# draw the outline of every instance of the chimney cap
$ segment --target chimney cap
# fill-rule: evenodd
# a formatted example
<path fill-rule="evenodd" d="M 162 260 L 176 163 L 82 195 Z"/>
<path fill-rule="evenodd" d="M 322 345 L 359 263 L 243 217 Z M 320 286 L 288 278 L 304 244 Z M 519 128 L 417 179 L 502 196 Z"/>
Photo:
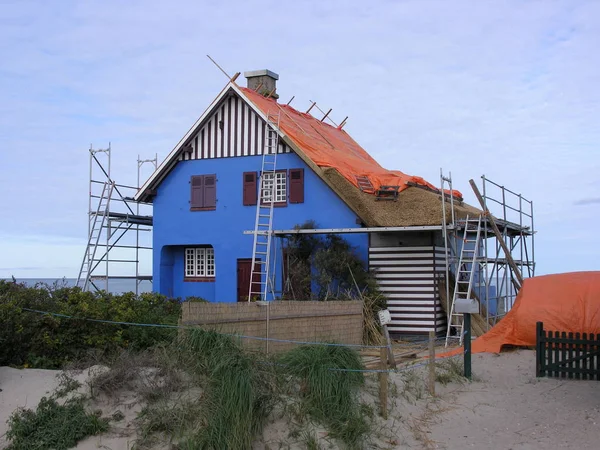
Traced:
<path fill-rule="evenodd" d="M 257 77 L 262 76 L 268 76 L 276 80 L 280 79 L 279 78 L 279 75 L 267 69 L 264 69 L 260 70 L 248 71 L 244 72 L 244 77 L 249 78 Z"/>

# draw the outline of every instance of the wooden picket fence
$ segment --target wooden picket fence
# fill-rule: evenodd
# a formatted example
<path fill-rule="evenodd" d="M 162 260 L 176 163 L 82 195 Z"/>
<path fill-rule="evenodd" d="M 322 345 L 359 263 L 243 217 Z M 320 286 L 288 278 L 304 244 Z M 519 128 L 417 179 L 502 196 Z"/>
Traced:
<path fill-rule="evenodd" d="M 537 322 L 536 327 L 536 377 L 548 376 L 552 377 L 591 380 L 600 380 L 600 334 L 571 333 L 544 330 L 542 322 Z"/>

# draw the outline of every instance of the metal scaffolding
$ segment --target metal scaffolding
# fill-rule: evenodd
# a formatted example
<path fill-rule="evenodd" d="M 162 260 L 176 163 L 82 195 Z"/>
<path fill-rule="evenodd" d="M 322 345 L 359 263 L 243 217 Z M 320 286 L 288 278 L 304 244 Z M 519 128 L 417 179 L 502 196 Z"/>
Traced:
<path fill-rule="evenodd" d="M 482 175 L 482 195 L 486 208 L 494 215 L 503 240 L 508 248 L 522 279 L 535 276 L 535 254 L 534 239 L 535 235 L 533 202 L 525 198 L 521 195 L 494 182 Z M 484 229 L 484 246 L 481 261 L 481 277 L 483 281 L 483 291 L 479 290 L 486 297 L 486 317 L 488 324 L 493 325 L 511 309 L 518 292 L 518 285 L 513 281 L 517 278 L 502 249 L 499 239 L 487 225 Z"/>
<path fill-rule="evenodd" d="M 500 233 L 499 238 L 494 231 L 490 219 L 484 212 L 481 217 L 481 236 L 483 245 L 479 246 L 474 263 L 459 269 L 457 253 L 468 240 L 467 235 L 472 237 L 478 232 L 476 227 L 466 219 L 454 219 L 454 204 L 450 203 L 451 213 L 447 211 L 447 200 L 442 202 L 442 210 L 443 220 L 442 229 L 446 250 L 446 281 L 451 273 L 455 276 L 461 270 L 473 271 L 473 285 L 471 295 L 478 299 L 482 307 L 481 315 L 485 317 L 488 329 L 494 325 L 512 308 L 519 288 L 518 277 L 514 270 L 517 270 L 523 279 L 535 276 L 534 223 L 533 202 L 519 194 L 482 176 L 483 186 L 482 195 L 485 207 L 493 216 Z M 448 304 L 446 308 L 448 322 L 452 306 L 450 302 L 453 295 L 448 292 L 450 283 L 446 282 Z M 510 252 L 510 256 L 516 264 L 512 267 L 502 247 L 501 239 Z M 444 177 L 441 172 L 441 182 L 442 188 L 447 185 L 452 186 L 451 177 Z"/>
<path fill-rule="evenodd" d="M 135 294 L 139 294 L 141 281 L 152 281 L 152 275 L 140 275 L 140 261 L 142 257 L 152 258 L 151 234 L 153 219 L 151 214 L 141 214 L 141 209 L 151 209 L 151 204 L 135 202 L 133 197 L 139 188 L 141 173 L 144 164 L 149 163 L 157 169 L 157 158 L 142 160 L 138 154 L 137 165 L 137 186 L 118 184 L 111 178 L 111 144 L 105 149 L 89 148 L 89 188 L 88 211 L 88 239 L 76 284 L 84 290 L 110 291 L 109 281 L 124 280 L 135 280 Z M 115 270 L 116 265 L 122 266 Z"/>

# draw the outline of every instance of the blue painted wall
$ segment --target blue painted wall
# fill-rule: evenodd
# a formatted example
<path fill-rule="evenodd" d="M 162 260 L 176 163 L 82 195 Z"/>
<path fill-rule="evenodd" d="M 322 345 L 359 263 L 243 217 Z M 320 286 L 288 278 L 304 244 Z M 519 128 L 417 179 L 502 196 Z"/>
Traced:
<path fill-rule="evenodd" d="M 199 296 L 211 301 L 232 302 L 237 301 L 237 258 L 252 258 L 253 235 L 243 235 L 243 230 L 253 230 L 255 222 L 256 206 L 243 206 L 242 176 L 245 171 L 261 171 L 262 156 L 257 156 L 180 161 L 159 186 L 153 202 L 154 217 L 153 236 L 153 288 L 155 292 L 175 297 Z M 277 155 L 277 169 L 304 168 L 304 203 L 274 208 L 274 229 L 289 229 L 308 220 L 313 220 L 322 228 L 358 227 L 355 215 L 343 202 L 298 156 L 292 153 Z M 184 248 L 191 245 L 213 245 L 215 254 L 215 282 L 184 282 Z M 194 175 L 213 174 L 217 174 L 217 206 L 215 211 L 190 211 L 190 177 Z M 366 263 L 368 252 L 368 238 L 366 234 L 344 235 L 351 245 L 356 246 L 359 255 Z M 281 254 L 277 254 L 276 272 L 279 291 L 281 287 Z"/>

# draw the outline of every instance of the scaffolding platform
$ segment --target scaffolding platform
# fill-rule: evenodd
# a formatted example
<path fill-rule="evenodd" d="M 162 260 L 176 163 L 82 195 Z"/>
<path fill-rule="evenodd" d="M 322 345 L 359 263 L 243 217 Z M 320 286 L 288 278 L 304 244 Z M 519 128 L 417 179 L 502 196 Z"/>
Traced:
<path fill-rule="evenodd" d="M 152 281 L 152 276 L 146 276 L 142 275 L 136 276 L 118 276 L 111 275 L 109 278 L 112 280 L 131 280 L 148 281 Z M 90 279 L 94 281 L 106 281 L 107 277 L 105 276 L 99 275 L 95 275 L 97 276 L 91 276 Z"/>
<path fill-rule="evenodd" d="M 153 217 L 151 216 L 122 213 L 112 212 L 108 212 L 108 218 L 113 221 L 117 221 L 131 224 L 136 225 L 153 226 Z"/>

